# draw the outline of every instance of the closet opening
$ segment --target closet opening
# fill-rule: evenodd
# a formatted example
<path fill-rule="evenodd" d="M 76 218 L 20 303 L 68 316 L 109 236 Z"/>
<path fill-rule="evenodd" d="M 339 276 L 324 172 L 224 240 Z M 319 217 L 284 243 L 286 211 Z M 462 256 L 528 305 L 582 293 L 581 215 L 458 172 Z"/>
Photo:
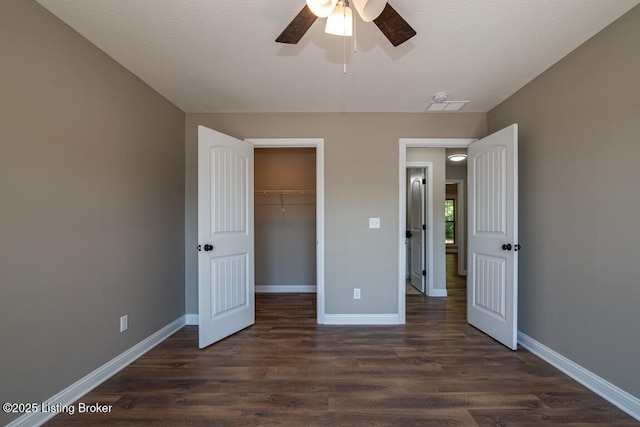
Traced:
<path fill-rule="evenodd" d="M 317 170 L 316 147 L 275 147 L 263 148 L 255 147 L 254 153 L 255 277 L 255 292 L 260 293 L 317 293 L 317 249 L 318 234 L 317 225 Z"/>

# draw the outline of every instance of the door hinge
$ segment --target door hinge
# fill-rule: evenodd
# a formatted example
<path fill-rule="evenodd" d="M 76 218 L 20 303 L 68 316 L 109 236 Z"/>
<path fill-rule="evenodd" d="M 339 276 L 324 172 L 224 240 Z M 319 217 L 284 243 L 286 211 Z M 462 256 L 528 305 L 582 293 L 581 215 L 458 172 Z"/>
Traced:
<path fill-rule="evenodd" d="M 426 224 L 423 224 L 422 226 L 422 230 L 426 230 Z"/>
<path fill-rule="evenodd" d="M 425 185 L 426 185 L 426 180 L 424 177 L 422 180 L 422 184 Z"/>
<path fill-rule="evenodd" d="M 425 276 L 426 276 L 426 270 L 422 270 L 422 275 Z"/>

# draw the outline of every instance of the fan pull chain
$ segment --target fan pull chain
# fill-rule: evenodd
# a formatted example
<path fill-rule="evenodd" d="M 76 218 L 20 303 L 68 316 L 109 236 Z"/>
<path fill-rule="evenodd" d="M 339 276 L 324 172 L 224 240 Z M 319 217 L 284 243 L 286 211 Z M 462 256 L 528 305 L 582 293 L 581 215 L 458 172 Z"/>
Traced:
<path fill-rule="evenodd" d="M 346 56 L 346 36 L 344 36 L 343 39 L 343 74 L 345 74 L 347 73 Z"/>
<path fill-rule="evenodd" d="M 356 32 L 357 26 L 357 17 L 354 17 L 353 20 L 353 43 L 354 53 L 357 53 L 357 30 Z"/>
<path fill-rule="evenodd" d="M 347 73 L 346 56 L 346 40 L 347 38 L 346 33 L 346 29 L 343 24 L 343 75 Z M 343 23 L 347 21 L 346 20 L 346 8 L 343 8 Z"/>

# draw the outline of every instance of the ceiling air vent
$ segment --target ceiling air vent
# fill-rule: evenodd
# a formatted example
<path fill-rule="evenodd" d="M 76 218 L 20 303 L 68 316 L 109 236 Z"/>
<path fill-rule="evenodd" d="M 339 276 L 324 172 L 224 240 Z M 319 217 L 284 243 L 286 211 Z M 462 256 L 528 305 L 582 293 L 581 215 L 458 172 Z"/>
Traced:
<path fill-rule="evenodd" d="M 425 111 L 460 111 L 463 107 L 471 101 L 448 101 L 448 94 L 445 92 L 438 92 L 432 97 L 433 101 L 429 105 Z"/>

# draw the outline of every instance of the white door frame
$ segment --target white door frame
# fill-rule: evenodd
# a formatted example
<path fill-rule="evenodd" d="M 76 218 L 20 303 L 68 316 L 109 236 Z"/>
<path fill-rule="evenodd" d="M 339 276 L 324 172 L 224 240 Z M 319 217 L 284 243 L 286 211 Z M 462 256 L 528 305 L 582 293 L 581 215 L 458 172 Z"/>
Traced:
<path fill-rule="evenodd" d="M 406 190 L 407 148 L 413 147 L 432 148 L 465 148 L 478 139 L 444 138 L 399 138 L 399 210 L 398 233 L 398 253 L 399 257 L 398 272 L 398 324 L 406 324 L 406 282 L 405 277 L 406 255 L 406 248 L 405 244 L 406 234 Z"/>
<path fill-rule="evenodd" d="M 466 245 L 465 241 L 466 231 L 465 233 L 466 225 L 465 201 L 466 199 L 464 184 L 464 180 L 460 179 L 445 179 L 446 184 L 457 184 L 457 195 L 456 202 L 457 204 L 455 214 L 455 228 L 458 251 L 458 275 L 462 276 L 466 276 L 465 262 L 466 258 Z"/>
<path fill-rule="evenodd" d="M 433 295 L 434 291 L 433 272 L 433 191 L 433 162 L 406 162 L 405 173 L 407 169 L 423 169 L 427 183 L 425 190 L 425 196 L 427 208 L 425 216 L 427 231 L 427 239 L 422 243 L 426 245 L 427 256 L 425 260 L 428 274 L 427 277 L 426 296 Z M 406 219 L 406 207 L 405 205 L 405 221 Z M 406 223 L 405 225 L 405 234 L 406 232 Z"/>
<path fill-rule="evenodd" d="M 265 148 L 307 148 L 312 147 L 316 149 L 316 256 L 316 266 L 317 276 L 316 280 L 317 316 L 317 324 L 325 324 L 325 297 L 324 274 L 324 228 L 325 221 L 324 214 L 324 138 L 250 138 L 245 140 L 256 147 Z"/>

